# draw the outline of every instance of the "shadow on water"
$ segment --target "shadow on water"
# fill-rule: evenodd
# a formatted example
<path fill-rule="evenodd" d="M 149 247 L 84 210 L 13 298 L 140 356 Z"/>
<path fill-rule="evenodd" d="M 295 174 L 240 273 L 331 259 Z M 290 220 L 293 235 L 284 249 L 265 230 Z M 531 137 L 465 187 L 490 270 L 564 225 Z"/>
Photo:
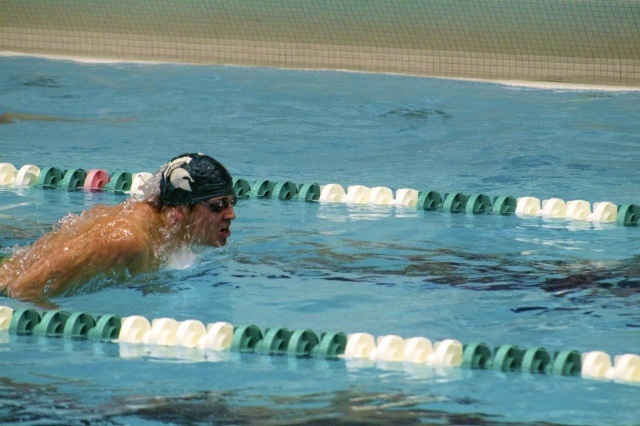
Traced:
<path fill-rule="evenodd" d="M 442 110 L 437 109 L 419 108 L 412 109 L 410 108 L 399 108 L 387 112 L 381 115 L 381 117 L 399 117 L 408 119 L 412 119 L 421 121 L 425 121 L 431 119 L 436 118 L 444 120 L 448 120 L 452 118 L 450 114 Z"/>
<path fill-rule="evenodd" d="M 290 252 L 283 255 L 268 251 L 255 256 L 242 255 L 237 258 L 241 263 L 274 265 L 290 275 L 311 275 L 333 281 L 372 282 L 380 285 L 395 286 L 401 285 L 404 277 L 414 282 L 416 278 L 424 283 L 459 287 L 480 291 L 520 290 L 537 288 L 562 295 L 585 290 L 621 297 L 627 297 L 640 294 L 640 263 L 637 255 L 622 261 L 603 263 L 584 259 L 564 260 L 546 258 L 534 260 L 516 253 L 499 254 L 493 253 L 477 253 L 441 247 L 428 248 L 422 247 L 413 248 L 393 243 L 375 243 L 359 240 L 341 240 L 340 244 L 325 244 L 305 239 L 292 256 Z"/>
<path fill-rule="evenodd" d="M 122 425 L 145 421 L 160 424 L 194 425 L 199 424 L 232 424 L 236 425 L 301 424 L 309 425 L 336 424 L 363 425 L 368 424 L 424 424 L 481 425 L 502 424 L 509 425 L 526 424 L 504 420 L 495 415 L 471 412 L 450 412 L 427 408 L 431 404 L 447 403 L 462 406 L 469 406 L 479 403 L 467 398 L 453 398 L 430 394 L 414 394 L 403 391 L 388 393 L 367 392 L 352 388 L 339 391 L 309 394 L 297 396 L 259 396 L 229 391 L 203 391 L 174 397 L 126 395 L 104 398 L 96 405 L 83 405 L 73 395 L 63 393 L 54 385 L 43 386 L 17 382 L 0 377 L 0 423 L 9 424 Z M 538 424 L 553 425 L 548 422 Z"/>

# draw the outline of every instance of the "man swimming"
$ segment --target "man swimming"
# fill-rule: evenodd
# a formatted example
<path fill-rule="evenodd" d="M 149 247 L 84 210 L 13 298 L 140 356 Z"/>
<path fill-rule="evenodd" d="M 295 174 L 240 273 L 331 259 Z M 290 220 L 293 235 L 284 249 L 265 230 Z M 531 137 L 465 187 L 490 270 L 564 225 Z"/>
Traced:
<path fill-rule="evenodd" d="M 162 266 L 168 255 L 182 249 L 197 245 L 220 247 L 225 245 L 231 233 L 230 226 L 236 216 L 234 209 L 236 199 L 231 176 L 223 165 L 211 157 L 200 154 L 182 154 L 163 165 L 155 176 L 146 183 L 144 200 L 131 199 L 115 206 L 99 205 L 79 215 L 70 215 L 62 219 L 57 227 L 30 246 L 18 249 L 0 265 L 0 291 L 4 291 L 11 297 L 35 301 L 61 295 L 80 286 L 101 273 L 107 278 L 124 279 L 133 274 L 145 272 Z"/>
<path fill-rule="evenodd" d="M 4 112 L 0 114 L 0 125 L 20 123 L 28 121 L 53 122 L 74 122 L 79 123 L 93 121 L 98 121 L 116 123 L 126 123 L 135 121 L 135 118 L 125 117 L 112 119 L 94 120 L 89 119 L 69 118 L 55 116 L 36 114 L 14 113 Z"/>

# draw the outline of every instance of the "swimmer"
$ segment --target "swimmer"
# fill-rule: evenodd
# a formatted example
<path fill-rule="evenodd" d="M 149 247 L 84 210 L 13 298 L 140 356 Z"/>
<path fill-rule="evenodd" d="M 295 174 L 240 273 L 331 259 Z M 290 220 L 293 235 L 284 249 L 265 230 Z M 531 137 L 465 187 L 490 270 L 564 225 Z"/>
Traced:
<path fill-rule="evenodd" d="M 142 200 L 131 199 L 115 206 L 99 205 L 78 215 L 70 215 L 62 219 L 57 227 L 30 246 L 18 249 L 0 265 L 0 292 L 4 291 L 10 297 L 34 301 L 42 301 L 78 288 L 92 278 L 101 274 L 107 279 L 123 280 L 131 275 L 150 271 L 162 266 L 168 255 L 192 246 L 205 246 L 220 247 L 225 245 L 231 233 L 230 226 L 236 216 L 234 209 L 236 199 L 231 176 L 223 165 L 211 157 L 200 154 L 182 154 L 161 167 L 154 177 L 147 182 Z"/>
<path fill-rule="evenodd" d="M 17 113 L 11 113 L 5 112 L 0 114 L 0 125 L 5 124 L 10 124 L 19 123 L 27 121 L 57 122 L 63 122 L 82 123 L 92 121 L 118 123 L 126 123 L 136 121 L 132 118 L 117 118 L 113 120 L 95 120 L 81 119 L 67 118 L 45 115 L 41 115 Z"/>
<path fill-rule="evenodd" d="M 17 113 L 9 113 L 5 112 L 5 113 L 0 114 L 0 124 L 10 124 L 17 123 L 25 121 L 44 121 L 51 122 L 55 121 L 76 122 L 81 122 L 86 120 L 64 118 L 44 115 L 25 114 Z"/>

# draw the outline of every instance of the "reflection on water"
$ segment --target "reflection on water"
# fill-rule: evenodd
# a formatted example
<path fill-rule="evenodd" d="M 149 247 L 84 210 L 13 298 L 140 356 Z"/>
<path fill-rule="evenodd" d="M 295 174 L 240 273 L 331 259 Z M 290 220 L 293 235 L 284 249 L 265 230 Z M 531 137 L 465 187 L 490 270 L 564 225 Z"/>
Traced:
<path fill-rule="evenodd" d="M 40 386 L 0 378 L 0 423 L 63 424 L 121 425 L 145 421 L 157 424 L 260 424 L 418 424 L 422 423 L 486 425 L 500 423 L 502 419 L 498 416 L 477 412 L 446 412 L 430 406 L 444 403 L 467 407 L 480 403 L 468 398 L 452 398 L 439 395 L 401 391 L 382 393 L 364 391 L 356 388 L 294 396 L 276 396 L 254 395 L 247 392 L 223 391 L 205 391 L 176 396 L 159 396 L 123 395 L 101 398 L 99 403 L 91 406 L 80 403 L 73 395 L 67 394 L 54 385 Z"/>
<path fill-rule="evenodd" d="M 519 253 L 479 253 L 443 247 L 412 247 L 405 244 L 377 242 L 340 238 L 338 243 L 320 243 L 308 236 L 297 239 L 294 253 L 265 252 L 255 256 L 239 255 L 237 259 L 243 263 L 276 266 L 291 275 L 312 275 L 330 280 L 369 282 L 391 286 L 401 285 L 404 279 L 414 282 L 416 278 L 425 283 L 462 287 L 473 290 L 488 291 L 525 289 L 535 287 L 550 292 L 566 294 L 575 291 L 587 290 L 622 297 L 640 294 L 640 264 L 637 256 L 621 261 L 603 263 L 590 261 L 586 259 L 562 260 L 544 259 L 534 260 Z"/>
<path fill-rule="evenodd" d="M 352 389 L 328 393 L 320 393 L 295 397 L 259 397 L 257 402 L 262 405 L 245 404 L 238 406 L 232 403 L 238 396 L 228 393 L 217 393 L 204 392 L 179 398 L 159 398 L 137 401 L 140 405 L 122 413 L 125 418 L 137 417 L 167 423 L 195 424 L 200 422 L 222 424 L 397 424 L 437 423 L 454 424 L 492 424 L 496 419 L 492 416 L 479 413 L 449 413 L 433 409 L 423 408 L 429 404 L 446 402 L 467 405 L 475 403 L 466 399 L 454 400 L 436 395 L 411 394 L 402 392 L 392 393 L 370 393 Z"/>
<path fill-rule="evenodd" d="M 412 119 L 420 121 L 424 121 L 428 120 L 432 118 L 438 118 L 443 120 L 447 120 L 453 117 L 448 113 L 439 109 L 417 108 L 399 108 L 387 112 L 381 115 L 383 117 L 399 117 L 408 119 Z"/>

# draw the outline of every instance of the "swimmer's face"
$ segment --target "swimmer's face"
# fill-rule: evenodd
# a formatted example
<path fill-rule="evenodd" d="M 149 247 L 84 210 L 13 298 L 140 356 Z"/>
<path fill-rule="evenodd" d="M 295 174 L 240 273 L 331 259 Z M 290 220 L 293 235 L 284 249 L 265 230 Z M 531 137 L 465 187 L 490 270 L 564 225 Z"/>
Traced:
<path fill-rule="evenodd" d="M 217 197 L 198 203 L 193 206 L 193 220 L 195 235 L 198 235 L 201 244 L 219 247 L 225 245 L 231 233 L 230 229 L 231 221 L 236 218 L 234 207 L 236 203 L 236 196 L 226 196 L 224 197 Z"/>

